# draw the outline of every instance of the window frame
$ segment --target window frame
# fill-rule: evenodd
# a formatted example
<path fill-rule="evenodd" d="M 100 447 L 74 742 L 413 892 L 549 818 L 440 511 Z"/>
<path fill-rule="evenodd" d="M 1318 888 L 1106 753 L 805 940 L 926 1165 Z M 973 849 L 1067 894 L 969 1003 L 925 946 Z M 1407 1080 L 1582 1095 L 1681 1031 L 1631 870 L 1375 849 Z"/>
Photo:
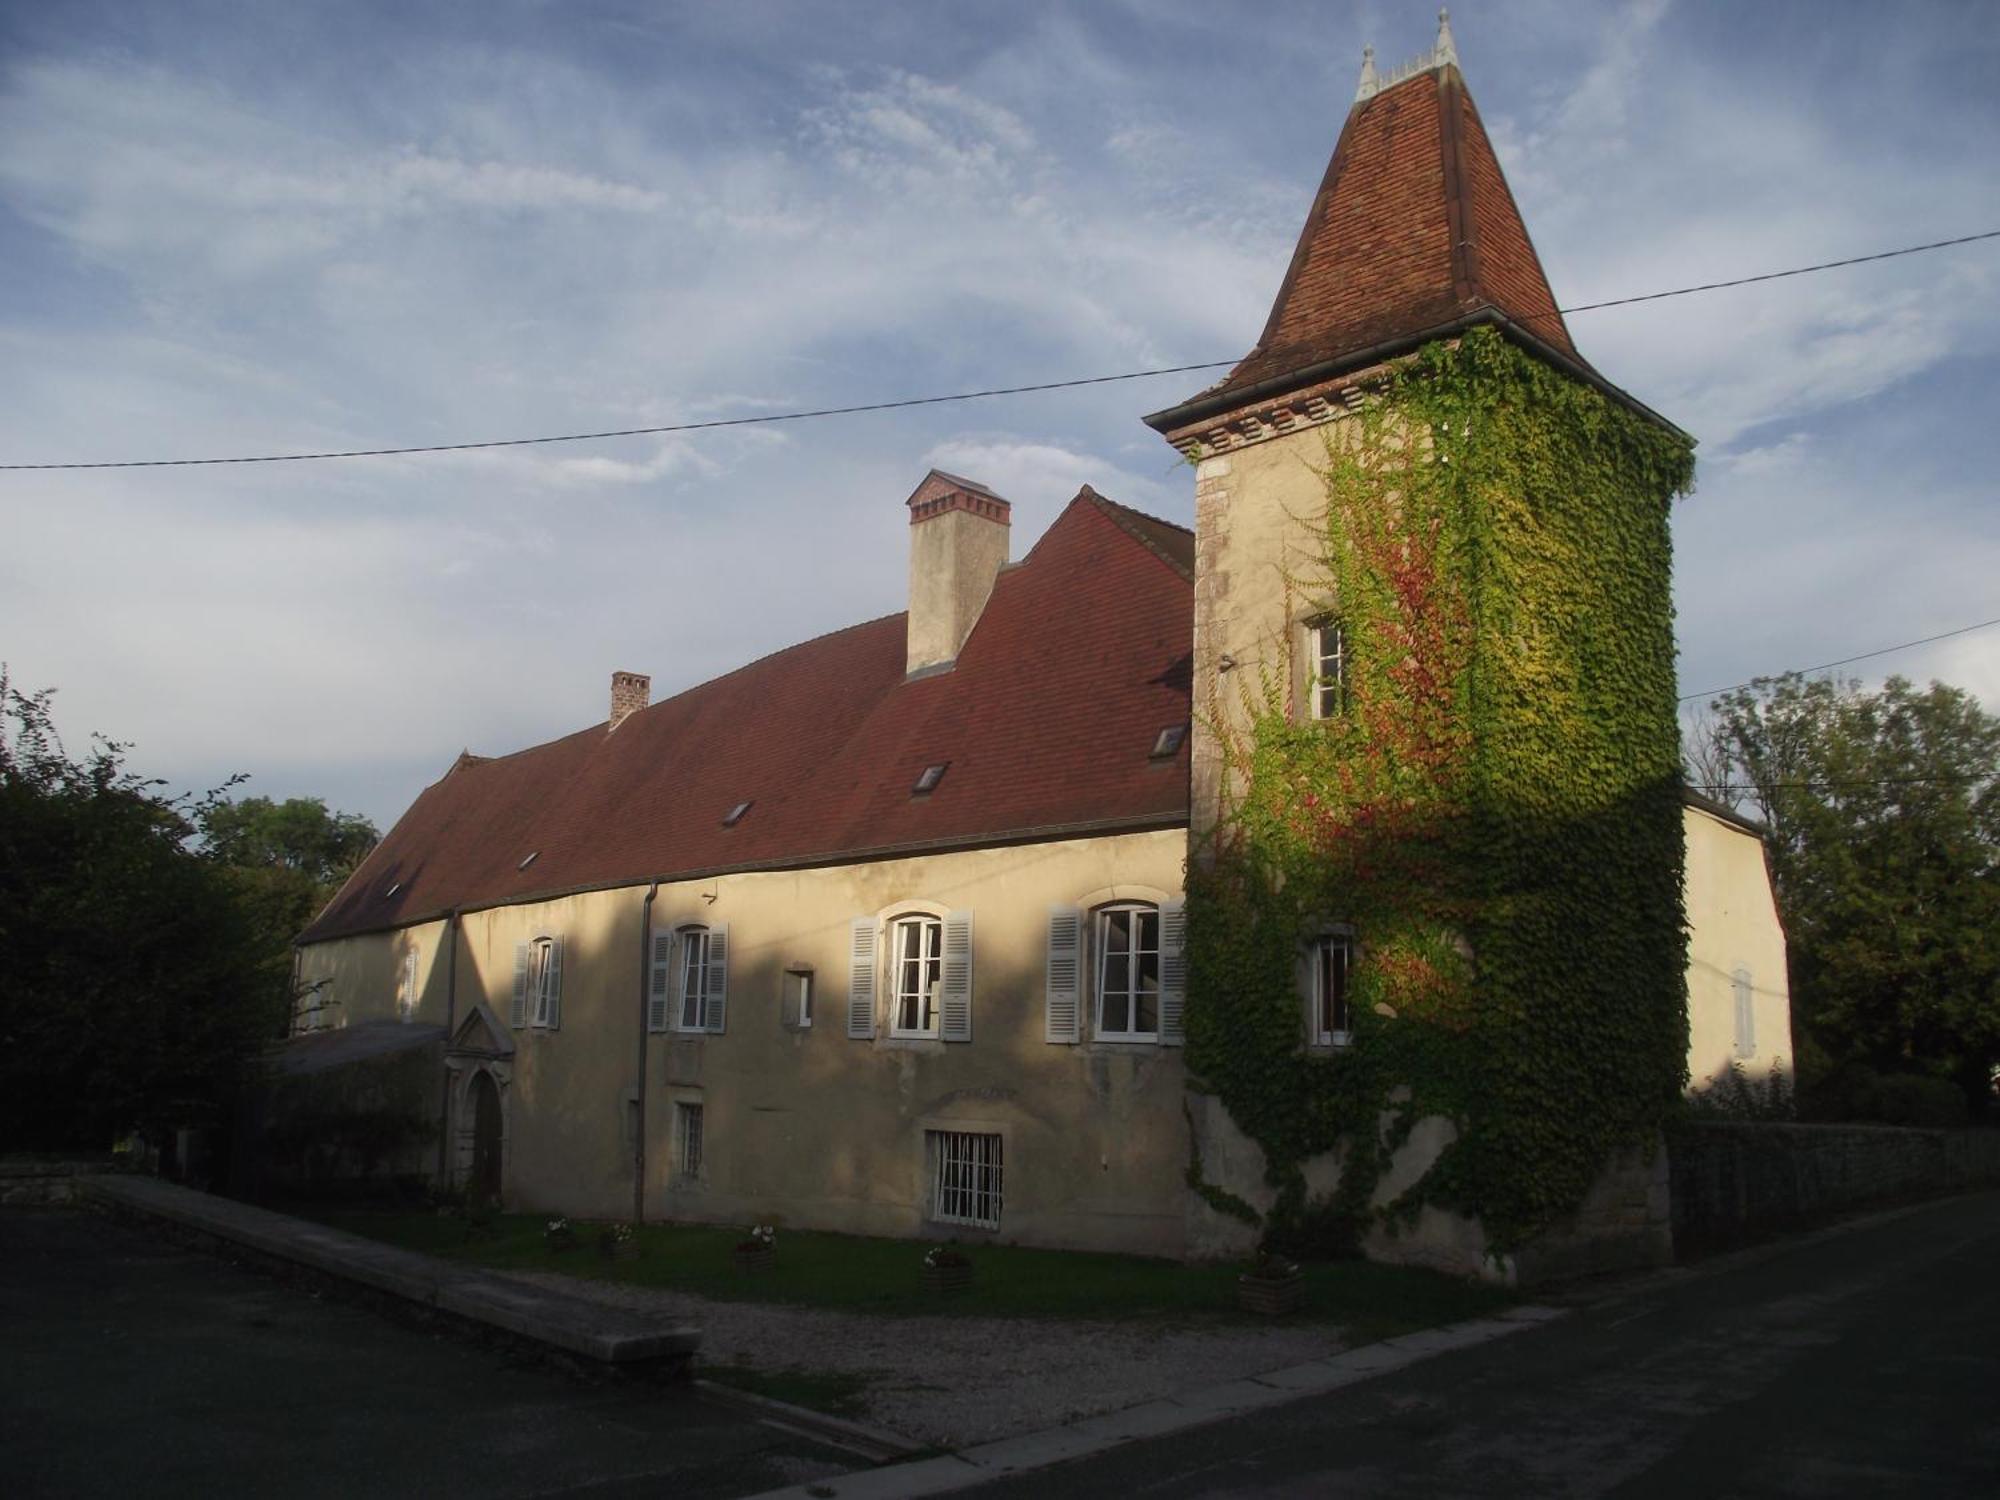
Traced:
<path fill-rule="evenodd" d="M 1347 669 L 1349 654 L 1344 622 L 1336 612 L 1322 612 L 1304 621 L 1306 653 L 1305 687 L 1307 718 L 1314 722 L 1327 722 L 1344 716 L 1348 705 Z M 1328 679 L 1323 670 L 1330 659 L 1334 664 L 1334 674 Z M 1326 650 L 1327 636 L 1331 634 L 1333 651 Z"/>
<path fill-rule="evenodd" d="M 814 1024 L 814 1009 L 816 997 L 815 970 L 809 965 L 795 964 L 787 967 L 783 974 L 783 988 L 781 994 L 781 1017 L 798 1030 L 812 1029 Z"/>
<path fill-rule="evenodd" d="M 1306 942 L 1307 981 L 1306 986 L 1308 1038 L 1310 1046 L 1318 1050 L 1335 1051 L 1351 1047 L 1354 1039 L 1353 974 L 1358 947 L 1352 927 L 1334 926 L 1311 935 Z M 1345 954 L 1341 968 L 1340 1005 L 1348 1024 L 1343 1030 L 1324 1023 L 1337 1018 L 1328 1014 L 1324 983 L 1326 968 L 1322 954 L 1336 948 Z"/>
<path fill-rule="evenodd" d="M 672 1013 L 674 1031 L 689 1033 L 707 1032 L 707 1009 L 711 983 L 710 969 L 712 962 L 711 929 L 704 924 L 688 923 L 674 928 L 674 951 L 672 961 L 673 982 L 676 987 Z M 698 936 L 700 984 L 689 991 L 689 959 L 697 946 L 690 940 Z M 694 1020 L 689 1022 L 687 1008 L 691 996 L 696 1006 Z"/>
<path fill-rule="evenodd" d="M 1005 1134 L 1000 1130 L 924 1126 L 925 1203 L 927 1216 L 932 1222 L 993 1231 L 1001 1229 L 1004 1213 L 1004 1178 Z M 982 1217 L 972 1210 L 990 1206 L 991 1217 Z M 947 1208 L 948 1196 L 954 1207 L 969 1210 L 961 1213 Z"/>
<path fill-rule="evenodd" d="M 1092 1034 L 1095 1040 L 1119 1044 L 1152 1045 L 1160 1044 L 1163 985 L 1163 930 L 1160 904 L 1137 899 L 1107 902 L 1090 910 L 1088 967 L 1091 978 Z M 1136 1025 L 1117 1031 L 1105 1026 L 1106 968 L 1109 958 L 1109 919 L 1117 913 L 1131 913 L 1152 919 L 1153 994 L 1154 1024 L 1150 1031 L 1137 1029 Z M 1124 992 L 1128 1002 L 1127 1019 L 1135 1024 L 1139 1019 L 1139 989 L 1129 982 Z M 1142 943 L 1125 951 L 1128 962 L 1148 952 Z M 1139 933 L 1143 940 L 1143 922 Z"/>
<path fill-rule="evenodd" d="M 554 1030 L 555 982 L 559 981 L 560 969 L 553 961 L 557 941 L 553 935 L 543 934 L 528 941 L 528 1025 L 530 1029 Z"/>
<path fill-rule="evenodd" d="M 674 1104 L 674 1159 L 676 1181 L 683 1183 L 700 1183 L 704 1178 L 705 1152 L 705 1123 L 704 1100 L 675 1099 Z"/>
<path fill-rule="evenodd" d="M 942 1040 L 942 991 L 944 975 L 944 918 L 929 911 L 911 909 L 886 919 L 887 951 L 887 1001 L 890 1039 L 906 1040 Z M 917 1028 L 903 1026 L 902 1016 L 905 993 L 903 986 L 903 935 L 906 930 L 925 934 L 927 950 L 913 960 L 928 971 L 928 993 L 921 987 L 909 996 L 919 1007 Z M 924 1011 L 928 1011 L 929 1027 L 923 1027 Z"/>

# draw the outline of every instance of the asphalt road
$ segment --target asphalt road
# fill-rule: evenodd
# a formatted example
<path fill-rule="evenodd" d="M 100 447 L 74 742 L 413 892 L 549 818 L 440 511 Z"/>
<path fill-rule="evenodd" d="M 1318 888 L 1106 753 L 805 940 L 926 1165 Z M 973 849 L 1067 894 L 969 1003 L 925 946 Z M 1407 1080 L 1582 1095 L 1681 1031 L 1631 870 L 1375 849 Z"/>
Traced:
<path fill-rule="evenodd" d="M 1648 1280 L 1539 1329 L 1420 1364 L 1393 1376 L 970 1491 L 985 1500 L 1002 1497 L 1389 1496 L 1613 1496 L 1711 1500 L 1731 1496 L 1992 1496 L 2000 1493 L 2000 1193 L 1985 1192 Z"/>
<path fill-rule="evenodd" d="M 0 1211 L 0 1492 L 12 1497 L 349 1496 L 613 1497 L 742 1495 L 842 1472 L 859 1461 L 702 1400 L 686 1387 L 590 1384 L 318 1297 L 93 1215 Z"/>

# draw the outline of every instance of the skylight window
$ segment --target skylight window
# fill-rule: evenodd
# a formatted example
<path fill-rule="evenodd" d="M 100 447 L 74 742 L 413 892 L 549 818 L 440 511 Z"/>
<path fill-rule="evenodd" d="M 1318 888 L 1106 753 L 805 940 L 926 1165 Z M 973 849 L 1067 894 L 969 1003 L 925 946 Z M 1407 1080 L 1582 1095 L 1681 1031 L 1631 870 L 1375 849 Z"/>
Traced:
<path fill-rule="evenodd" d="M 936 788 L 948 768 L 949 762 L 930 764 L 925 768 L 912 788 L 912 795 L 928 795 Z"/>
<path fill-rule="evenodd" d="M 539 850 L 529 852 L 523 859 L 522 857 L 517 866 L 517 870 L 525 870 L 538 858 Z"/>
<path fill-rule="evenodd" d="M 391 882 L 382 893 L 382 897 L 385 899 L 392 897 L 401 889 L 403 883 L 399 880 Z"/>
<path fill-rule="evenodd" d="M 1157 736 L 1150 753 L 1151 758 L 1156 759 L 1170 758 L 1177 753 L 1185 739 L 1187 728 L 1186 724 L 1176 724 L 1162 728 Z"/>
<path fill-rule="evenodd" d="M 753 804 L 751 800 L 745 800 L 733 806 L 722 820 L 723 827 L 733 827 L 745 816 Z"/>

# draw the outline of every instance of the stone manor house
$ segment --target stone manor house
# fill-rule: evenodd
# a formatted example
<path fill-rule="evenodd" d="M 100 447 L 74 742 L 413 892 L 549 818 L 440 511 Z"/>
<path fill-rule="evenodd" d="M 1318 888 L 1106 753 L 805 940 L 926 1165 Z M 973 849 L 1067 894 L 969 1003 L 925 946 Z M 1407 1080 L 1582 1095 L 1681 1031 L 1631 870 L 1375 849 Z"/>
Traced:
<path fill-rule="evenodd" d="M 425 1104 L 442 1128 L 424 1166 L 507 1207 L 599 1218 L 761 1222 L 884 1235 L 978 1238 L 1175 1256 L 1240 1250 L 1248 1232 L 1187 1190 L 1191 1149 L 1255 1193 L 1252 1148 L 1188 1089 L 1182 1057 L 1184 878 L 1190 839 L 1224 791 L 1197 684 L 1219 665 L 1304 660 L 1297 713 L 1338 712 L 1339 624 L 1294 616 L 1282 581 L 1318 499 L 1314 460 L 1385 362 L 1482 324 L 1629 406 L 1575 351 L 1460 73 L 1447 29 L 1434 53 L 1387 79 L 1369 65 L 1262 338 L 1226 380 L 1149 423 L 1198 463 L 1195 532 L 1132 510 L 1085 487 L 1016 562 L 1007 501 L 973 479 L 932 471 L 908 495 L 908 609 L 799 644 L 654 704 L 645 675 L 614 673 L 607 720 L 511 755 L 464 755 L 425 791 L 298 942 L 297 978 L 312 1000 L 285 1068 L 423 1048 L 434 1058 Z M 1722 809 L 1688 806 L 1693 1076 L 1790 1053 L 1783 950 L 1756 830 Z M 1345 968 L 1368 941 L 1359 933 L 1300 950 L 1299 1046 L 1345 1046 Z M 1476 1240 L 1422 1230 L 1370 1241 L 1371 1252 L 1479 1270 Z"/>

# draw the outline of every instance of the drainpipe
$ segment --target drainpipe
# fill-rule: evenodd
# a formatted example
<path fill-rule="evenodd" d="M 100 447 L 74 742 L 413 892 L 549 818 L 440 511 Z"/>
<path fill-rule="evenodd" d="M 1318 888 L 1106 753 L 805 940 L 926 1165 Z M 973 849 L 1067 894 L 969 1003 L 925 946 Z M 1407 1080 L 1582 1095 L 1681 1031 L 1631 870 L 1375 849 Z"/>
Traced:
<path fill-rule="evenodd" d="M 646 1095 L 648 1048 L 648 1012 L 650 996 L 651 916 L 660 881 L 655 879 L 651 884 L 642 904 L 641 937 L 641 962 L 639 968 L 637 1046 L 637 1079 L 634 1130 L 633 1222 L 636 1227 L 644 1222 L 646 1154 Z"/>
<path fill-rule="evenodd" d="M 447 1009 L 443 1048 L 450 1048 L 455 1025 L 456 971 L 462 908 L 455 907 L 448 915 L 445 934 L 449 944 L 447 955 Z M 437 1177 L 440 1191 L 449 1187 L 449 1126 L 451 1082 L 451 1069 L 442 1066 Z"/>

